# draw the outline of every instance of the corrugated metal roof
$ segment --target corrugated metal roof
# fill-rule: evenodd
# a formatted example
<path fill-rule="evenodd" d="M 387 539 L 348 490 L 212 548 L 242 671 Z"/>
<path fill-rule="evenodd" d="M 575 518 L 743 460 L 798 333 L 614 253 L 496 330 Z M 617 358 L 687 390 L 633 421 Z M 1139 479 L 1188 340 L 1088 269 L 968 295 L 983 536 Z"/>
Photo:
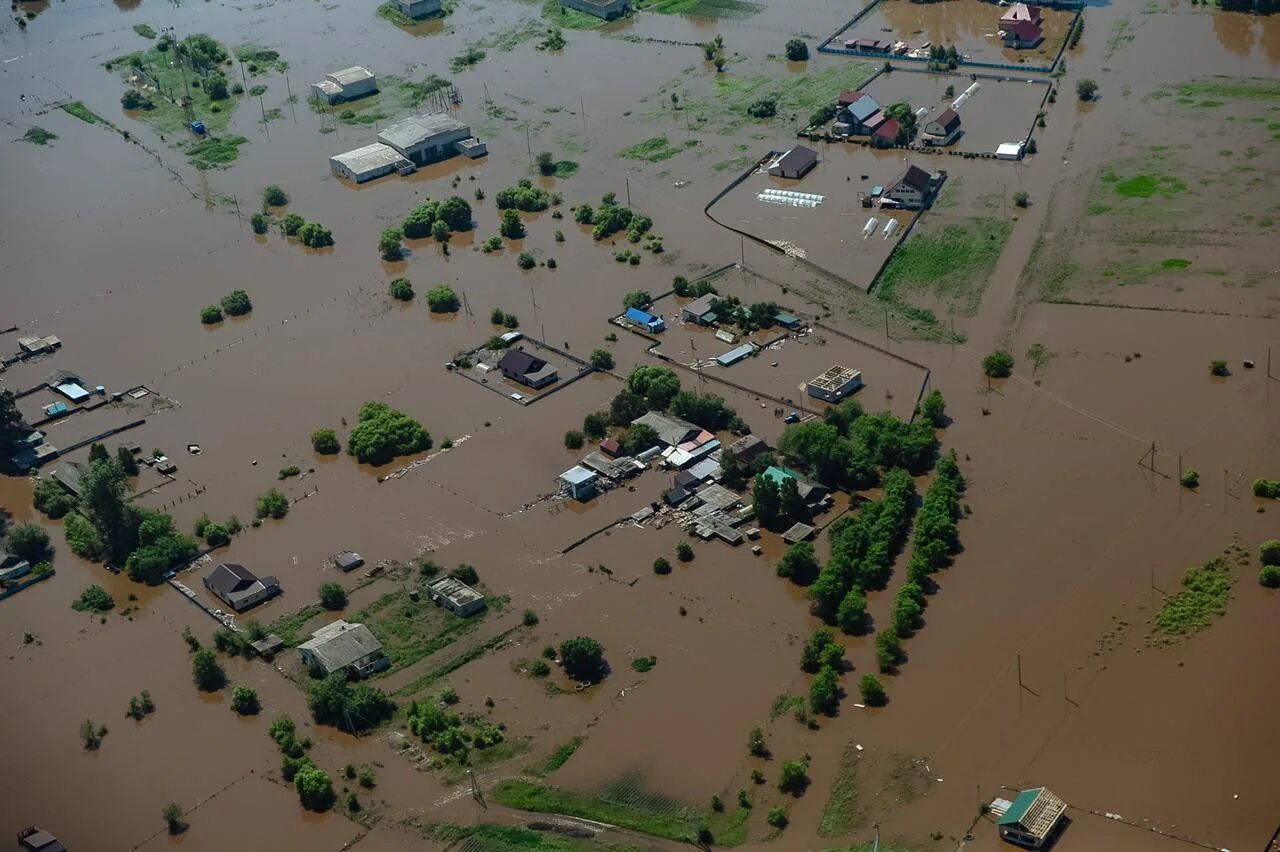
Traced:
<path fill-rule="evenodd" d="M 412 116 L 389 126 L 378 134 L 379 140 L 400 149 L 412 147 L 439 135 L 459 131 L 470 133 L 469 127 L 446 113 L 433 113 Z"/>
<path fill-rule="evenodd" d="M 375 76 L 368 69 L 361 66 L 354 66 L 327 75 L 328 78 L 343 86 L 349 85 L 366 80 L 371 79 Z"/>
<path fill-rule="evenodd" d="M 366 145 L 356 149 L 333 156 L 331 159 L 343 165 L 356 174 L 375 170 L 379 168 L 392 165 L 403 159 L 400 153 L 388 145 L 379 142 Z"/>

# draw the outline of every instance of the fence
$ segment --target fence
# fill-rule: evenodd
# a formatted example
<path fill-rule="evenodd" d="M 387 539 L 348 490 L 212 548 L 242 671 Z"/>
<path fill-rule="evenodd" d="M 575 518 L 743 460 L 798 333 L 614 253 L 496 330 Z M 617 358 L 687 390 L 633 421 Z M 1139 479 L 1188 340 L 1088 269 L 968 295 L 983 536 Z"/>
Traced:
<path fill-rule="evenodd" d="M 25 580 L 0 592 L 0 600 L 3 600 L 35 584 L 50 578 L 55 574 L 54 569 L 51 568 L 42 574 L 32 576 Z"/>

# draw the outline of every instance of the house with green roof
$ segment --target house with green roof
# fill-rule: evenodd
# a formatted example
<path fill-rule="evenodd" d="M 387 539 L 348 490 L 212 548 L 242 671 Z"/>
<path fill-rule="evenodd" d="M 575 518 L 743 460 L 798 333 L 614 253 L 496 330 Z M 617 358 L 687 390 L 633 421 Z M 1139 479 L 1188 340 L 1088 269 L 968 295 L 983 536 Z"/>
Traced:
<path fill-rule="evenodd" d="M 1041 849 L 1047 844 L 1064 817 L 1067 804 L 1045 787 L 1023 790 L 996 819 L 1001 838 L 1009 842 L 1032 849 Z"/>
<path fill-rule="evenodd" d="M 810 481 L 801 473 L 792 469 L 780 466 L 770 466 L 761 475 L 780 488 L 785 480 L 795 481 L 799 495 L 811 509 L 816 508 L 826 500 L 830 491 L 823 485 Z"/>

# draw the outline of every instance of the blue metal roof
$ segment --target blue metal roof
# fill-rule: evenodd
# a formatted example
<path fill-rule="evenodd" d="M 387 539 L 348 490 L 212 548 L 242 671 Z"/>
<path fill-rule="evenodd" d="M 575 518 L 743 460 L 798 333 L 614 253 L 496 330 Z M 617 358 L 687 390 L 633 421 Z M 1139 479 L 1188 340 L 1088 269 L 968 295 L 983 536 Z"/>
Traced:
<path fill-rule="evenodd" d="M 717 362 L 723 366 L 729 366 L 751 355 L 755 348 L 752 344 L 748 343 L 729 350 L 716 358 Z"/>
<path fill-rule="evenodd" d="M 877 103 L 870 95 L 861 98 L 848 106 L 847 109 L 852 118 L 860 122 L 864 120 L 882 108 Z"/>
<path fill-rule="evenodd" d="M 640 309 L 632 307 L 627 309 L 625 313 L 625 317 L 630 320 L 648 325 L 652 323 L 657 318 L 652 315 Z"/>

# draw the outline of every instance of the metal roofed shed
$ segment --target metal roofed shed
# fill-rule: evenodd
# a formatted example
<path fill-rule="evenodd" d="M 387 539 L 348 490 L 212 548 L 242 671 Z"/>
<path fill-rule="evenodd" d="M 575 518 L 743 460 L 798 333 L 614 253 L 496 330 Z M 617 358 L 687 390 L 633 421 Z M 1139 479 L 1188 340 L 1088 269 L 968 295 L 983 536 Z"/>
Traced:
<path fill-rule="evenodd" d="M 331 157 L 330 164 L 332 172 L 358 183 L 362 183 L 398 170 L 401 163 L 408 164 L 407 160 L 395 149 L 388 145 L 379 142 L 363 146 Z"/>
<path fill-rule="evenodd" d="M 344 572 L 349 572 L 358 568 L 364 565 L 365 561 L 361 555 L 354 552 L 346 551 L 338 554 L 334 559 L 335 567 Z"/>
<path fill-rule="evenodd" d="M 809 396 L 829 402 L 839 402 L 860 388 L 863 384 L 860 371 L 839 365 L 835 365 L 807 383 L 807 392 Z"/>
<path fill-rule="evenodd" d="M 774 317 L 774 321 L 778 324 L 790 330 L 794 330 L 799 329 L 802 325 L 801 320 L 792 314 L 785 312 L 778 312 Z"/>
<path fill-rule="evenodd" d="M 654 429 L 662 443 L 671 446 L 679 445 L 699 434 L 702 430 L 692 424 L 685 421 L 670 417 L 659 412 L 651 411 L 631 421 L 631 425 L 644 424 Z"/>
<path fill-rule="evenodd" d="M 598 473 L 581 465 L 577 465 L 559 475 L 559 480 L 566 485 L 571 496 L 575 499 L 582 501 L 589 499 L 595 494 L 598 484 Z"/>
<path fill-rule="evenodd" d="M 802 523 L 796 523 L 782 534 L 783 541 L 788 544 L 793 544 L 807 540 L 815 534 L 816 528 L 810 525 Z"/>
<path fill-rule="evenodd" d="M 818 163 L 818 153 L 802 145 L 797 145 L 778 158 L 769 165 L 767 171 L 771 175 L 794 179 L 800 179 Z"/>
<path fill-rule="evenodd" d="M 77 383 L 70 382 L 57 385 L 56 390 L 74 402 L 79 402 L 89 397 L 90 393 L 83 387 Z"/>
<path fill-rule="evenodd" d="M 325 75 L 325 80 L 311 84 L 312 95 L 329 104 L 333 104 L 351 100 L 377 92 L 376 78 L 366 67 L 354 66 Z"/>
<path fill-rule="evenodd" d="M 51 833 L 36 826 L 31 826 L 18 833 L 18 843 L 21 848 L 30 852 L 67 852 L 67 848 Z"/>
<path fill-rule="evenodd" d="M 477 612 L 485 607 L 485 597 L 455 577 L 442 577 L 427 584 L 427 592 L 433 601 L 460 616 L 465 617 Z"/>
<path fill-rule="evenodd" d="M 756 347 L 750 343 L 746 343 L 727 351 L 716 358 L 717 364 L 722 367 L 728 367 L 741 361 L 755 353 Z"/>
<path fill-rule="evenodd" d="M 327 675 L 349 669 L 363 677 L 388 667 L 390 663 L 383 652 L 381 644 L 365 625 L 348 623 L 344 620 L 337 620 L 312 633 L 312 638 L 299 646 L 300 655 L 307 665 Z"/>
<path fill-rule="evenodd" d="M 622 316 L 628 321 L 643 326 L 646 330 L 652 333 L 660 332 L 665 330 L 665 322 L 660 316 L 656 316 L 637 308 L 632 307 L 627 309 Z"/>
<path fill-rule="evenodd" d="M 713 293 L 708 293 L 695 299 L 681 308 L 681 320 L 693 322 L 704 325 L 708 325 L 716 321 L 717 317 L 713 310 L 715 303 L 719 297 Z"/>
<path fill-rule="evenodd" d="M 1046 788 L 1042 787 L 1022 791 L 998 818 L 997 823 L 1001 839 L 1034 849 L 1044 848 L 1065 814 L 1066 803 Z"/>
<path fill-rule="evenodd" d="M 448 113 L 429 113 L 409 117 L 386 127 L 377 135 L 379 141 L 395 149 L 403 156 L 416 165 L 423 165 L 449 158 L 459 152 L 455 144 L 472 137 L 471 129 Z"/>
<path fill-rule="evenodd" d="M 1018 160 L 1022 158 L 1023 152 L 1023 144 L 1020 142 L 1008 142 L 1000 144 L 997 148 L 996 154 L 999 159 L 1006 160 Z"/>

